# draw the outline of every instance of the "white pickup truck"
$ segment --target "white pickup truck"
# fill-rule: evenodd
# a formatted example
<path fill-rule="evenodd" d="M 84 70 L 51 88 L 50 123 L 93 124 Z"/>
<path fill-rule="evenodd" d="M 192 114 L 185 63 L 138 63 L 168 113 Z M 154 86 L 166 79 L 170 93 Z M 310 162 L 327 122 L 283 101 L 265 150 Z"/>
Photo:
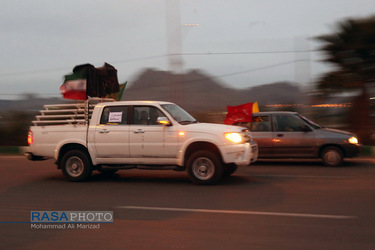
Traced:
<path fill-rule="evenodd" d="M 86 103 L 78 104 L 46 105 L 30 128 L 28 137 L 29 149 L 26 154 L 29 160 L 41 160 L 49 158 L 54 158 L 58 167 L 70 181 L 84 181 L 90 176 L 93 170 L 98 170 L 102 172 L 114 172 L 120 169 L 166 169 L 180 171 L 187 171 L 190 178 L 195 184 L 215 184 L 224 176 L 228 176 L 236 171 L 237 167 L 247 165 L 257 160 L 258 154 L 258 146 L 247 129 L 243 127 L 218 124 L 198 123 L 190 114 L 174 103 L 153 101 L 123 101 L 119 102 L 103 102 L 95 104 Z"/>

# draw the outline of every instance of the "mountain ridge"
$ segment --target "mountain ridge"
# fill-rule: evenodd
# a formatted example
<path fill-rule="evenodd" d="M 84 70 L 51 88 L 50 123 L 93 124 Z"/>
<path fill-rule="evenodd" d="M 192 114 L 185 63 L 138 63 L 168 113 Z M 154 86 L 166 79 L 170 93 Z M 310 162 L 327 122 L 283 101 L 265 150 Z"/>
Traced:
<path fill-rule="evenodd" d="M 171 101 L 176 103 L 191 111 L 210 110 L 226 110 L 226 106 L 230 106 L 257 101 L 260 105 L 273 104 L 287 104 L 301 103 L 304 99 L 304 95 L 295 84 L 287 82 L 280 82 L 241 89 L 237 89 L 231 88 L 219 82 L 213 77 L 211 77 L 200 70 L 193 70 L 184 74 L 172 74 L 168 72 L 151 69 L 146 69 L 140 73 L 134 81 L 132 85 L 128 86 L 123 95 L 122 100 L 156 100 Z"/>
<path fill-rule="evenodd" d="M 239 89 L 229 87 L 224 83 L 200 70 L 192 70 L 184 74 L 173 74 L 169 72 L 149 68 L 143 70 L 132 80 L 123 93 L 122 100 L 146 100 L 169 101 L 174 102 L 181 106 L 188 111 L 221 111 L 225 112 L 227 106 L 233 106 L 257 101 L 259 105 L 278 104 L 287 104 L 304 103 L 305 96 L 296 85 L 288 82 L 280 82 Z M 73 102 L 73 100 L 67 100 L 62 98 L 42 98 L 35 94 L 24 94 L 24 98 L 19 100 L 0 100 L 0 111 L 28 111 L 32 110 L 36 111 L 42 108 L 46 104 L 51 104 Z"/>

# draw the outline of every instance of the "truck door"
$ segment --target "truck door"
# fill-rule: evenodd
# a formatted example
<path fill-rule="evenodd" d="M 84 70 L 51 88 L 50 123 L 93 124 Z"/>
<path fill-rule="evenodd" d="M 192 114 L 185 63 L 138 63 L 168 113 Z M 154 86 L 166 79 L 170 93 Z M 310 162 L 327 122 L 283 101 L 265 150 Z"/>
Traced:
<path fill-rule="evenodd" d="M 273 115 L 274 119 L 274 126 L 275 128 L 273 137 L 274 147 L 274 153 L 276 157 L 310 157 L 314 155 L 315 149 L 315 132 L 303 121 L 298 117 L 292 114 L 276 114 L 278 115 Z"/>
<path fill-rule="evenodd" d="M 100 124 L 95 127 L 94 141 L 95 145 L 96 153 L 98 158 L 129 158 L 129 137 L 128 110 L 128 106 L 108 106 L 103 109 L 103 112 L 100 120 Z"/>
<path fill-rule="evenodd" d="M 167 117 L 159 108 L 152 106 L 134 106 L 133 113 L 133 121 L 130 126 L 129 137 L 131 142 L 130 149 L 130 158 L 176 158 L 177 154 L 178 132 L 174 133 L 174 126 L 165 126 L 157 123 L 156 121 L 158 117 Z"/>

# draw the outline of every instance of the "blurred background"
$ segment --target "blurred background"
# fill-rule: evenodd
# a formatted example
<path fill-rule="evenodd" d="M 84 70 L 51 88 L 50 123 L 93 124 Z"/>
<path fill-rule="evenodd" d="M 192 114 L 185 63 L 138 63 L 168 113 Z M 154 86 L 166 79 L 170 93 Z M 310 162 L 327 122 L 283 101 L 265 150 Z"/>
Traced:
<path fill-rule="evenodd" d="M 360 142 L 366 145 L 375 145 L 375 6 L 374 0 L 363 0 L 359 3 L 351 0 L 340 0 L 310 1 L 306 0 L 264 1 L 187 0 L 91 1 L 87 0 L 71 1 L 13 1 L 1 0 L 0 5 L 1 36 L 0 99 L 0 146 L 26 146 L 27 131 L 33 117 L 44 104 L 70 102 L 63 99 L 59 91 L 64 75 L 69 74 L 76 65 L 88 63 L 98 67 L 108 62 L 118 70 L 119 83 L 129 82 L 121 100 L 163 100 L 175 102 L 194 115 L 199 121 L 223 123 L 227 106 L 257 101 L 261 111 L 276 110 L 297 111 L 324 126 L 351 131 L 360 136 Z"/>

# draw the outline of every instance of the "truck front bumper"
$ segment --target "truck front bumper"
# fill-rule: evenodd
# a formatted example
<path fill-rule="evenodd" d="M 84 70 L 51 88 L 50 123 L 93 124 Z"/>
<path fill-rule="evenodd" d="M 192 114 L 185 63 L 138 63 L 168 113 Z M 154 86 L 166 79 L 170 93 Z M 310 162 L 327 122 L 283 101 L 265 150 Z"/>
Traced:
<path fill-rule="evenodd" d="M 236 164 L 238 166 L 244 166 L 248 165 L 252 162 L 256 161 L 258 157 L 258 146 L 256 142 L 254 141 L 250 141 L 252 142 L 241 144 L 237 144 L 224 146 L 222 154 L 223 158 L 223 162 L 227 164 L 232 163 Z"/>

